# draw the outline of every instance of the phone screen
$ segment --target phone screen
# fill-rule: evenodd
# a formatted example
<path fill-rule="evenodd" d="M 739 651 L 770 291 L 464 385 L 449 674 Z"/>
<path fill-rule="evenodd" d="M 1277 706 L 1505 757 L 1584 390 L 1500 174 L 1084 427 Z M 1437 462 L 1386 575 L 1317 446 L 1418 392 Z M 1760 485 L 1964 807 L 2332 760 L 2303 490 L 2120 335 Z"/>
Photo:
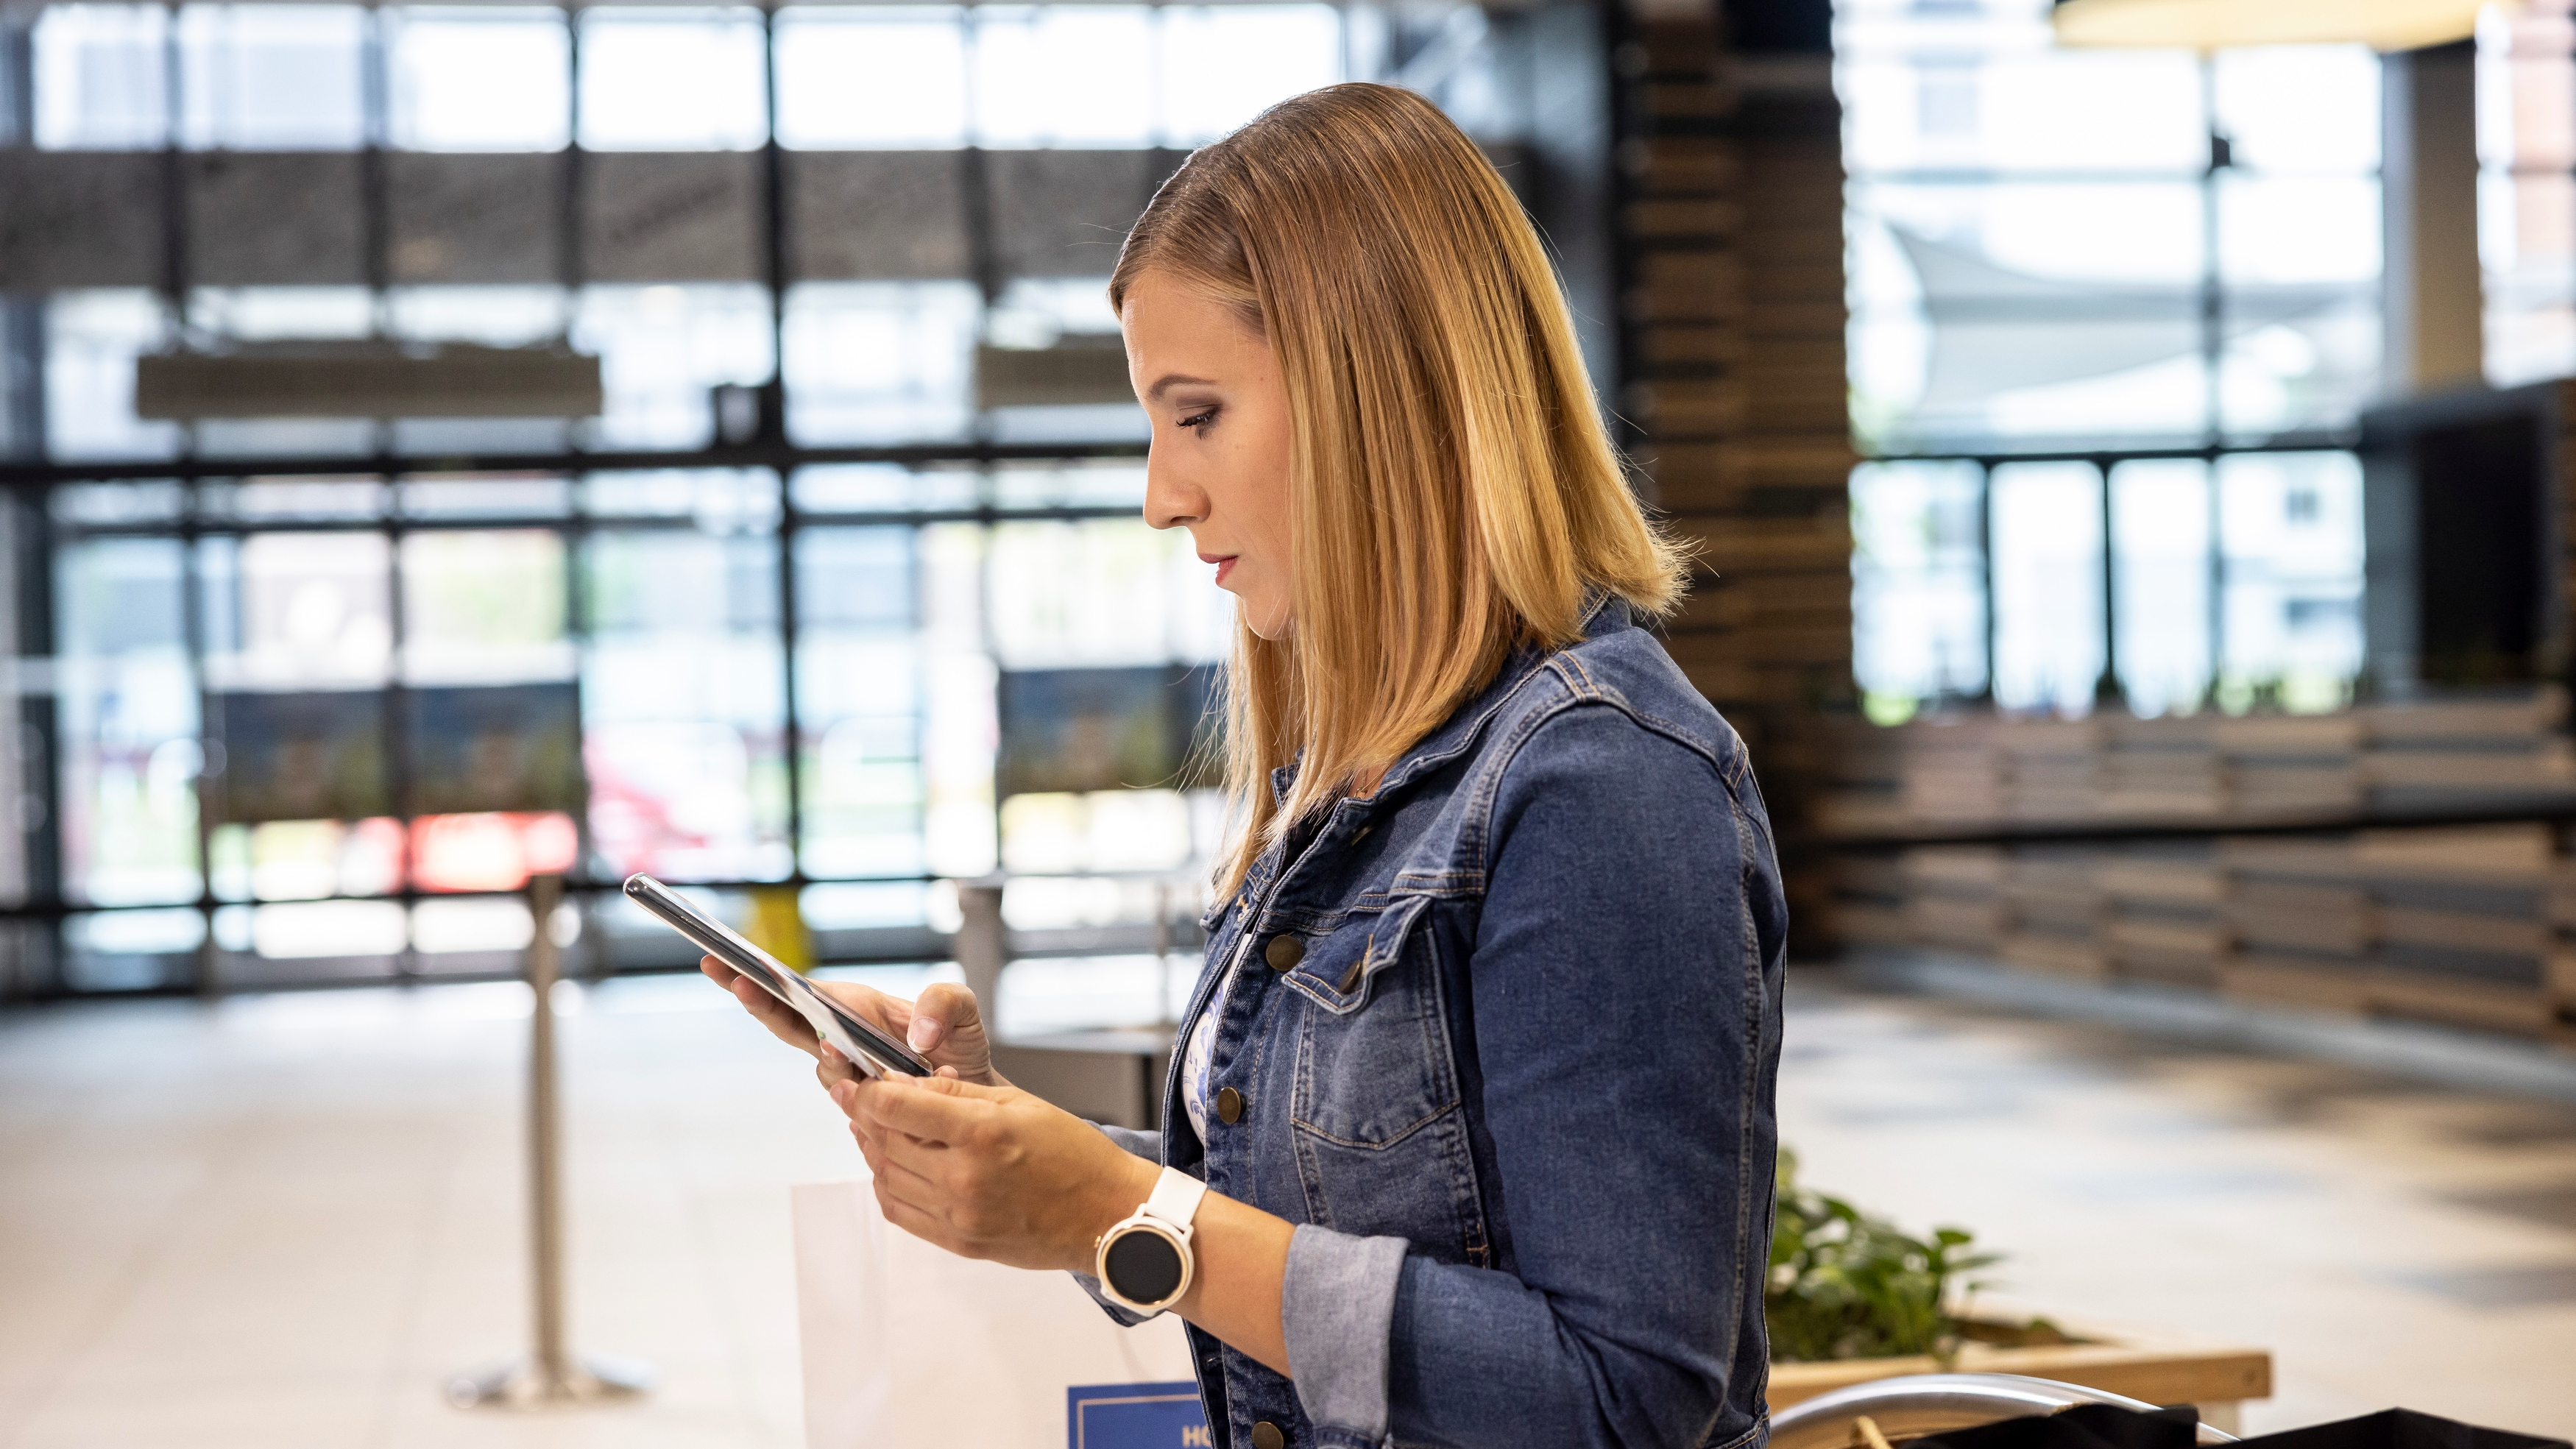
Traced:
<path fill-rule="evenodd" d="M 871 1075 L 891 1071 L 914 1076 L 929 1076 L 933 1064 L 842 1005 L 728 927 L 701 912 L 656 879 L 637 873 L 626 880 L 623 888 L 628 897 L 707 952 L 803 1016 L 821 1038 Z"/>

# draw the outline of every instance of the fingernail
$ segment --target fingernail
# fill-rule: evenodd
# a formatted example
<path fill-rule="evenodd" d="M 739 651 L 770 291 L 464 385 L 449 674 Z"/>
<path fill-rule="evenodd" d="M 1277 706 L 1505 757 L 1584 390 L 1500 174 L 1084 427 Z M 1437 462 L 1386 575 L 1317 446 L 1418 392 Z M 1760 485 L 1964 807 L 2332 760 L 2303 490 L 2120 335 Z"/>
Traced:
<path fill-rule="evenodd" d="M 943 1030 L 943 1025 L 935 1019 L 917 1015 L 912 1020 L 908 1030 L 909 1043 L 916 1052 L 926 1050 L 936 1044 Z"/>

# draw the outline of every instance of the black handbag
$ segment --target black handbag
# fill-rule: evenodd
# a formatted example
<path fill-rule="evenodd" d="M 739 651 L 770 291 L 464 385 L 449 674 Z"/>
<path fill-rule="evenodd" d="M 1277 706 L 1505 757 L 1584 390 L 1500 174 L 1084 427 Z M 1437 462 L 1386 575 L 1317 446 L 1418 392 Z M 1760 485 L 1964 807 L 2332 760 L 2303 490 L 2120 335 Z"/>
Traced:
<path fill-rule="evenodd" d="M 2149 1412 L 2101 1404 L 2084 1404 L 2047 1416 L 2007 1419 L 1967 1429 L 1953 1430 L 1916 1440 L 1909 1449 L 2123 1449 L 2195 1449 L 2198 1412 L 2190 1405 L 2173 1406 Z M 2245 1449 L 2571 1449 L 2569 1442 L 2474 1426 L 2411 1410 L 2392 1409 L 2345 1420 L 2240 1440 Z"/>

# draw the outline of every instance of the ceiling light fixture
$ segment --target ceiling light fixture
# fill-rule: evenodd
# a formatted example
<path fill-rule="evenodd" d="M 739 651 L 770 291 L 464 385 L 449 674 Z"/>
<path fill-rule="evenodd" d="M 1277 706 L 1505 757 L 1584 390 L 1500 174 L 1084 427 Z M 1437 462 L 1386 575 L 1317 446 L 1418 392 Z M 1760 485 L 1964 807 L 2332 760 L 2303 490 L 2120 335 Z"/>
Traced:
<path fill-rule="evenodd" d="M 2207 51 L 2231 47 L 2294 44 L 2361 43 L 2382 51 L 2407 50 L 2470 38 L 2485 0 L 2057 0 L 2051 19 L 2057 41 L 2067 46 L 2180 48 Z"/>

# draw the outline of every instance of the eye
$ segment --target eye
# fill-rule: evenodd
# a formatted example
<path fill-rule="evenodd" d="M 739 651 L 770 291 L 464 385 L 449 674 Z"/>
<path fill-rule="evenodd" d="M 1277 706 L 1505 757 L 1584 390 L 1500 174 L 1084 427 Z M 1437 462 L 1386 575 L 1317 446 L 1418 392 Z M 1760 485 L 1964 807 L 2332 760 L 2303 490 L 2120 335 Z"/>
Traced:
<path fill-rule="evenodd" d="M 1180 419 L 1175 426 L 1185 429 L 1189 429 L 1201 427 L 1210 422 L 1216 417 L 1218 409 L 1212 407 L 1203 411 Z"/>

